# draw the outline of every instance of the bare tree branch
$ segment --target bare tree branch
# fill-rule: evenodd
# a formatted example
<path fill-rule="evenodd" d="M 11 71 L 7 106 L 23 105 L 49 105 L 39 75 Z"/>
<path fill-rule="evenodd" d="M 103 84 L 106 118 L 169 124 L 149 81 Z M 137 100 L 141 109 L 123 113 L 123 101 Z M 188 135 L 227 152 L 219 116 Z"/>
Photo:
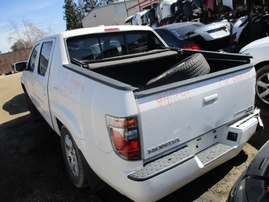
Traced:
<path fill-rule="evenodd" d="M 35 42 L 40 38 L 52 33 L 52 29 L 50 25 L 47 29 L 46 31 L 44 28 L 40 28 L 33 24 L 30 20 L 26 19 L 21 19 L 23 27 L 19 27 L 17 23 L 13 21 L 10 21 L 11 25 L 13 30 L 9 33 L 9 35 L 8 39 L 9 43 L 13 43 L 13 45 L 11 47 L 12 50 L 16 50 L 18 47 L 19 49 L 32 47 Z"/>

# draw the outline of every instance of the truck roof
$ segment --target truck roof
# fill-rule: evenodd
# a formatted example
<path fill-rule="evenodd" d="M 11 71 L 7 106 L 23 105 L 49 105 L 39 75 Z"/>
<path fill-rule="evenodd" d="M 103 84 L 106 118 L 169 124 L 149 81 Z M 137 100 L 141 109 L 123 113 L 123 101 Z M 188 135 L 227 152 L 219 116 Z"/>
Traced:
<path fill-rule="evenodd" d="M 107 26 L 99 25 L 101 26 L 86 28 L 82 28 L 71 30 L 66 31 L 51 35 L 44 37 L 41 39 L 54 37 L 59 38 L 57 37 L 65 38 L 87 34 L 92 34 L 109 32 L 128 31 L 152 31 L 154 30 L 150 27 L 146 26 L 142 26 L 124 25 Z"/>

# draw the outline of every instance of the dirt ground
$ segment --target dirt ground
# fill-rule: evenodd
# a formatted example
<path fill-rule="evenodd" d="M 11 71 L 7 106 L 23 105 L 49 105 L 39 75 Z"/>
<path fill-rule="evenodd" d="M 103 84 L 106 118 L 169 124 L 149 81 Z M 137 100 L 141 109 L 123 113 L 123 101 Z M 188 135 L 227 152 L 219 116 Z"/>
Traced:
<path fill-rule="evenodd" d="M 34 123 L 30 117 L 27 105 L 20 83 L 20 73 L 10 75 L 0 76 L 0 105 L 3 105 L 0 114 L 0 201 L 25 201 L 29 202 L 34 201 L 44 202 L 49 201 L 62 201 L 66 202 L 71 201 L 101 201 L 106 202 L 114 201 L 129 202 L 130 200 L 113 189 L 109 186 L 102 190 L 93 194 L 90 188 L 78 189 L 73 186 L 69 180 L 65 170 L 60 147 L 60 139 L 49 127 L 46 123 Z M 199 202 L 206 202 L 215 201 L 222 202 L 226 201 L 231 187 L 238 177 L 249 164 L 260 147 L 267 141 L 269 136 L 267 127 L 268 123 L 267 113 L 264 112 L 262 117 L 265 127 L 263 134 L 255 134 L 245 146 L 238 156 L 220 166 L 180 189 L 160 200 L 160 202 L 188 202 L 192 201 Z"/>

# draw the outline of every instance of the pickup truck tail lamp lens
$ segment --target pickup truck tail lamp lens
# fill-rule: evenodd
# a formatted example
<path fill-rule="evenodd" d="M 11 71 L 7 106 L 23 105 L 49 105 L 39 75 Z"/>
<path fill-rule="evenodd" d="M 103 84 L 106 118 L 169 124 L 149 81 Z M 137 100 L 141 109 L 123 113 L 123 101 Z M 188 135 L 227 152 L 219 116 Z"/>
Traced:
<path fill-rule="evenodd" d="M 137 123 L 137 119 L 135 117 L 127 118 L 120 118 L 114 117 L 107 115 L 106 117 L 108 130 L 113 148 L 116 153 L 121 157 L 125 159 L 132 160 L 137 160 L 141 158 L 140 151 L 139 132 Z"/>

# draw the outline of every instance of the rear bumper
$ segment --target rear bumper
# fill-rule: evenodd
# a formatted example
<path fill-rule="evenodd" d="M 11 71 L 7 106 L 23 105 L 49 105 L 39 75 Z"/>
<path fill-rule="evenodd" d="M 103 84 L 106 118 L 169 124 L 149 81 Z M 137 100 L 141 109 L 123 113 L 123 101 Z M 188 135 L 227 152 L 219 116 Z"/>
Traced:
<path fill-rule="evenodd" d="M 111 180 L 109 184 L 123 194 L 135 201 L 155 201 L 167 195 L 180 188 L 207 172 L 237 155 L 241 150 L 244 145 L 262 123 L 259 119 L 259 110 L 256 110 L 243 119 L 231 124 L 223 126 L 219 131 L 221 134 L 216 143 L 196 153 L 194 151 L 192 142 L 184 144 L 179 150 L 175 151 L 170 154 L 153 161 L 133 171 L 126 171 L 124 172 L 120 171 L 120 165 L 118 165 L 118 171 L 113 177 L 117 182 L 115 185 Z M 208 139 L 207 136 L 204 141 Z"/>
<path fill-rule="evenodd" d="M 134 201 L 138 201 L 141 202 L 145 201 L 149 202 L 152 201 L 156 201 L 166 196 L 184 186 L 204 174 L 234 157 L 240 152 L 243 146 L 241 146 L 231 150 L 224 155 L 215 160 L 211 163 L 204 167 L 201 162 L 197 156 L 194 157 L 184 162 L 149 179 L 142 181 L 136 181 L 129 179 L 129 175 L 125 176 L 124 177 L 124 173 L 120 178 L 123 180 L 121 184 L 125 186 L 119 187 L 118 191 L 125 195 Z"/>
<path fill-rule="evenodd" d="M 215 144 L 209 145 L 211 146 L 195 154 L 195 150 L 191 147 L 192 143 L 190 142 L 186 144 L 178 150 L 170 154 L 156 160 L 147 164 L 142 168 L 128 175 L 128 178 L 137 181 L 141 181 L 146 180 L 174 167 L 184 163 L 189 160 L 196 157 L 200 167 L 204 167 L 213 162 L 217 159 L 221 157 L 226 155 L 237 147 L 247 142 L 250 137 L 261 127 L 263 126 L 262 122 L 259 116 L 259 110 L 255 110 L 253 113 L 242 119 L 226 126 L 223 126 L 220 131 L 224 133 Z M 199 142 L 203 137 L 201 135 Z"/>

